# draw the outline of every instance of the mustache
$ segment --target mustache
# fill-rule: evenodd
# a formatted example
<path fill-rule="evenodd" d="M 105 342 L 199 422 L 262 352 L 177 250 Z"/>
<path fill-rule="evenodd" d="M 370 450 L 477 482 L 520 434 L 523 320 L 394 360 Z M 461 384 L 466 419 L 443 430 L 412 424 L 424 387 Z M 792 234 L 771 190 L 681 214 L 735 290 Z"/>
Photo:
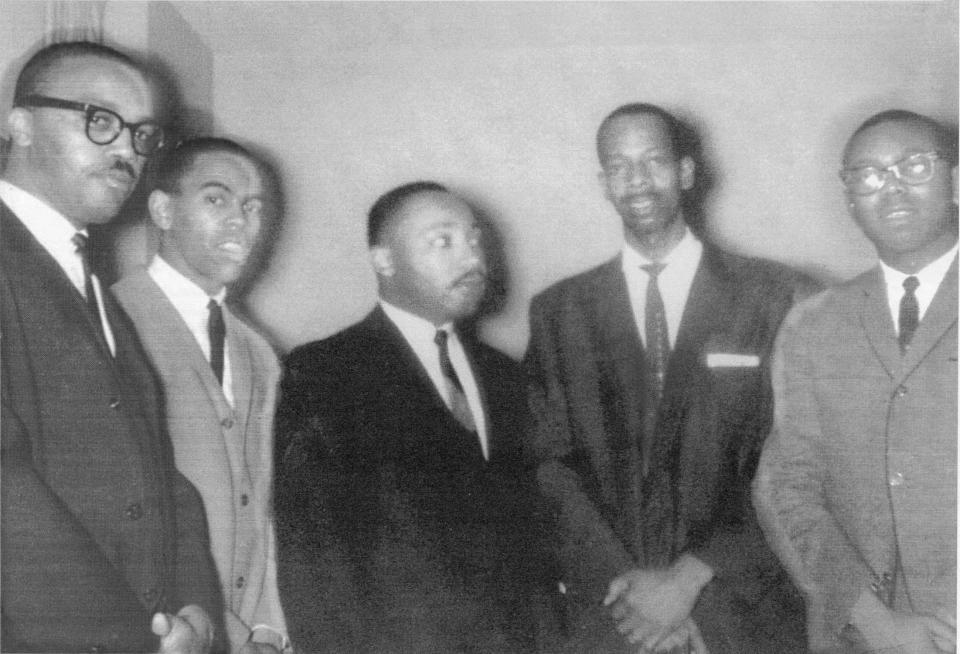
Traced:
<path fill-rule="evenodd" d="M 464 273 L 453 282 L 453 287 L 464 283 L 471 283 L 477 281 L 486 282 L 488 277 L 487 271 L 484 268 L 478 267 Z"/>
<path fill-rule="evenodd" d="M 115 170 L 123 172 L 130 176 L 132 180 L 136 181 L 138 177 L 137 173 L 131 163 L 121 159 L 116 159 L 108 169 L 109 172 Z"/>

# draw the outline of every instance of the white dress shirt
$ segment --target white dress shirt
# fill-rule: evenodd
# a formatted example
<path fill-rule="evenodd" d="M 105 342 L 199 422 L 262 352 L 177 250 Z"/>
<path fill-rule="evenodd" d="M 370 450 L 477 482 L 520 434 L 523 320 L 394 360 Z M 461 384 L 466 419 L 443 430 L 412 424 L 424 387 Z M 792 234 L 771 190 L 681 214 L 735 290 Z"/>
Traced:
<path fill-rule="evenodd" d="M 485 414 L 482 405 L 478 386 L 468 361 L 464 348 L 451 324 L 444 325 L 439 328 L 422 318 L 397 307 L 381 299 L 379 303 L 388 317 L 398 328 L 415 353 L 448 408 L 452 407 L 448 393 L 448 386 L 440 364 L 438 347 L 434 340 L 437 330 L 444 329 L 448 334 L 448 347 L 451 363 L 463 387 L 466 398 L 473 416 L 484 458 L 489 460 L 489 449 Z"/>
<path fill-rule="evenodd" d="M 85 280 L 82 260 L 72 239 L 78 232 L 87 237 L 87 229 L 79 230 L 63 215 L 35 196 L 4 180 L 0 180 L 0 198 L 41 245 L 55 260 L 81 295 L 86 298 Z M 101 285 L 97 276 L 91 272 L 91 279 L 97 302 L 99 317 L 107 343 L 112 353 L 116 355 L 116 346 L 113 334 L 105 314 Z"/>
<path fill-rule="evenodd" d="M 211 299 L 222 305 L 226 292 L 225 288 L 211 298 L 206 292 L 171 266 L 161 256 L 155 255 L 148 268 L 148 274 L 168 298 L 181 316 L 209 363 L 211 356 L 211 345 L 208 330 L 209 309 L 208 304 Z M 224 343 L 223 392 L 230 405 L 234 406 L 234 396 L 232 390 L 232 376 L 229 353 L 229 336 Z"/>
<path fill-rule="evenodd" d="M 659 263 L 666 265 L 658 276 L 658 286 L 664 305 L 670 344 L 671 348 L 675 347 L 680 324 L 684 310 L 703 251 L 703 245 L 688 229 L 679 243 Z M 625 243 L 622 253 L 622 265 L 638 332 L 642 341 L 646 347 L 645 320 L 646 293 L 650 275 L 641 268 L 654 262 Z"/>
<path fill-rule="evenodd" d="M 915 292 L 919 309 L 918 320 L 922 320 L 948 270 L 957 256 L 959 246 L 955 244 L 949 251 L 920 270 L 912 275 L 918 279 L 919 284 Z M 881 261 L 880 263 L 886 286 L 888 303 L 896 333 L 900 332 L 899 321 L 900 305 L 904 292 L 903 282 L 909 275 L 893 268 Z"/>

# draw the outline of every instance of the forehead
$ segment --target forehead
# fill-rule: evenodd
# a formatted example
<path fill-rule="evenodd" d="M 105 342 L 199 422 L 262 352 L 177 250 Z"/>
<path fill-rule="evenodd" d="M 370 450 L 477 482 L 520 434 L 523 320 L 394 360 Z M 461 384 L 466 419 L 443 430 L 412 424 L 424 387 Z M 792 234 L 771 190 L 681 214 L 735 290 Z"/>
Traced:
<path fill-rule="evenodd" d="M 101 57 L 85 56 L 64 58 L 52 65 L 38 82 L 38 91 L 43 94 L 65 99 L 96 104 L 120 113 L 124 119 L 134 121 L 152 116 L 156 111 L 156 95 L 153 87 L 144 74 L 135 68 L 122 62 Z"/>
<path fill-rule="evenodd" d="M 890 165 L 911 154 L 936 150 L 938 146 L 936 134 L 930 126 L 914 121 L 888 121 L 869 127 L 852 138 L 845 151 L 844 162 L 847 166 L 859 166 L 873 164 Z"/>
<path fill-rule="evenodd" d="M 259 195 L 262 191 L 262 178 L 258 167 L 246 157 L 235 153 L 212 151 L 198 154 L 181 178 L 181 186 L 186 190 L 195 190 L 212 183 L 225 185 L 236 194 L 249 195 Z"/>
<path fill-rule="evenodd" d="M 431 191 L 417 194 L 407 199 L 398 210 L 393 221 L 393 228 L 389 231 L 402 238 L 409 238 L 435 229 L 450 228 L 472 229 L 477 225 L 473 212 L 466 203 L 448 193 Z"/>
<path fill-rule="evenodd" d="M 649 149 L 672 150 L 672 144 L 668 127 L 661 117 L 651 114 L 638 114 L 617 117 L 606 126 L 600 137 L 599 148 L 602 156 L 607 156 L 623 151 L 634 149 Z"/>

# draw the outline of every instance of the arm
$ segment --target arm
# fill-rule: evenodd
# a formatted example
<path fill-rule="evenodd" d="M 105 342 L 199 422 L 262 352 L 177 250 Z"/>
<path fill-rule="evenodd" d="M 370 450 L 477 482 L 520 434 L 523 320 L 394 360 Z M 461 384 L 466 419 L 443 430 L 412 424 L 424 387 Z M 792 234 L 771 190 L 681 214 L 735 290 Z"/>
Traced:
<path fill-rule="evenodd" d="M 754 499 L 760 524 L 771 546 L 805 596 L 808 607 L 808 631 L 813 649 L 834 646 L 840 632 L 850 620 L 851 609 L 863 591 L 868 590 L 873 580 L 871 572 L 846 537 L 830 510 L 823 483 L 827 471 L 821 457 L 824 449 L 816 399 L 813 389 L 813 369 L 807 353 L 812 344 L 805 342 L 809 336 L 798 324 L 801 318 L 800 310 L 796 310 L 788 318 L 778 341 L 773 365 L 773 381 L 775 408 L 774 428 L 765 445 L 754 486 Z"/>
<path fill-rule="evenodd" d="M 538 486 L 556 520 L 559 552 L 566 574 L 564 581 L 570 593 L 591 604 L 598 604 L 604 596 L 612 579 L 633 567 L 635 562 L 585 489 L 586 480 L 582 478 L 587 454 L 575 444 L 565 385 L 571 381 L 565 377 L 564 363 L 582 353 L 565 350 L 558 332 L 563 329 L 570 333 L 587 334 L 587 329 L 574 325 L 559 325 L 560 320 L 552 319 L 539 299 L 531 307 L 531 340 L 524 363 L 528 384 L 528 397 L 532 421 L 530 441 Z"/>

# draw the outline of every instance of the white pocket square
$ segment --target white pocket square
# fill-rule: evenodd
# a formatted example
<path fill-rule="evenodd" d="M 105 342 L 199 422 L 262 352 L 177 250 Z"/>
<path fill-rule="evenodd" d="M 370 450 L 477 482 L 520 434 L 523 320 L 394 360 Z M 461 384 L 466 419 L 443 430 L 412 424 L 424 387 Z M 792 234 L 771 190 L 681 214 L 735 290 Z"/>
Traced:
<path fill-rule="evenodd" d="M 749 367 L 758 367 L 760 363 L 760 358 L 756 355 L 751 355 L 728 353 L 708 353 L 706 359 L 708 368 L 729 367 L 738 367 L 742 368 Z"/>

